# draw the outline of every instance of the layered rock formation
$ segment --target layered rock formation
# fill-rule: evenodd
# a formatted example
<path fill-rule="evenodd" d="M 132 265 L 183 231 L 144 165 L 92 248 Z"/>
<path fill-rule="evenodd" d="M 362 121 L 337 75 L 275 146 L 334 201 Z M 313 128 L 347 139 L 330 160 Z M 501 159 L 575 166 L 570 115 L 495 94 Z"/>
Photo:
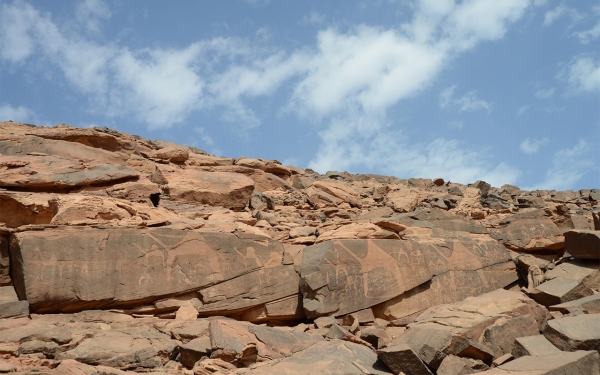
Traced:
<path fill-rule="evenodd" d="M 412 374 L 599 373 L 599 345 L 600 235 L 600 190 L 565 191 L 525 191 L 508 184 L 497 189 L 482 181 L 466 185 L 434 179 L 357 175 L 341 172 L 320 173 L 261 159 L 216 157 L 196 148 L 145 139 L 105 128 L 79 129 L 60 124 L 53 128 L 6 122 L 0 124 L 0 372 L 86 373 L 165 372 L 187 374 Z"/>

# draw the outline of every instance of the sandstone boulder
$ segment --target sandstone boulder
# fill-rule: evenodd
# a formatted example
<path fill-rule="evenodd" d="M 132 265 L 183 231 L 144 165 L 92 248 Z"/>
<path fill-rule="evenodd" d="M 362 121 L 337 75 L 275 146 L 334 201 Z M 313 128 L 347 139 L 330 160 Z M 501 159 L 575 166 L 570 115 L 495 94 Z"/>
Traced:
<path fill-rule="evenodd" d="M 544 331 L 544 336 L 554 345 L 560 349 L 565 351 L 588 350 L 595 350 L 600 352 L 600 314 L 588 314 L 571 317 L 565 317 L 548 321 L 548 325 Z"/>
<path fill-rule="evenodd" d="M 376 354 L 365 346 L 345 341 L 333 340 L 319 342 L 282 360 L 239 372 L 239 374 L 256 375 L 277 374 L 300 375 L 319 375 L 323 374 L 336 375 L 360 375 L 369 374 L 376 375 L 393 374 L 378 358 Z"/>
<path fill-rule="evenodd" d="M 458 241 L 449 239 L 429 242 L 386 240 L 343 240 L 331 241 L 307 247 L 303 254 L 300 289 L 304 297 L 303 304 L 309 318 L 327 314 L 344 315 L 367 308 L 394 298 L 448 271 L 474 271 L 489 266 L 510 261 L 510 256 L 506 250 L 495 242 L 482 240 Z"/>
<path fill-rule="evenodd" d="M 559 349 L 551 343 L 542 335 L 536 335 L 532 336 L 528 336 L 516 338 L 514 346 L 512 352 L 513 357 L 517 358 L 525 356 L 542 356 L 560 353 L 560 349 Z"/>
<path fill-rule="evenodd" d="M 528 331 L 532 335 L 539 334 L 547 318 L 547 310 L 519 292 L 514 292 L 501 289 L 480 296 L 468 298 L 461 302 L 433 307 L 424 313 L 400 336 L 389 344 L 408 344 L 422 361 L 432 368 L 437 369 L 445 357 L 450 354 L 479 360 L 491 364 L 492 359 L 511 352 L 516 338 L 521 337 Z"/>
<path fill-rule="evenodd" d="M 565 233 L 565 251 L 572 255 L 574 258 L 594 259 L 600 259 L 600 230 L 593 231 L 591 230 L 575 230 L 573 231 L 569 231 Z"/>
<path fill-rule="evenodd" d="M 512 220 L 506 226 L 499 228 L 490 230 L 490 236 L 502 242 L 508 248 L 513 250 L 525 252 L 548 251 L 560 252 L 564 245 L 564 237 L 562 232 L 554 222 L 550 218 L 544 217 L 526 218 Z"/>
<path fill-rule="evenodd" d="M 101 307 L 139 305 L 173 295 L 208 287 L 269 266 L 280 265 L 283 257 L 284 246 L 273 241 L 266 244 L 249 240 L 238 239 L 235 235 L 223 233 L 201 233 L 168 229 L 156 229 L 138 230 L 126 228 L 107 228 L 103 229 L 62 230 L 14 233 L 11 240 L 12 277 L 20 299 L 29 300 L 31 311 L 40 312 L 73 311 Z"/>
<path fill-rule="evenodd" d="M 525 356 L 509 362 L 491 370 L 479 373 L 482 375 L 508 375 L 512 374 L 527 375 L 548 375 L 561 374 L 570 375 L 583 374 L 596 375 L 600 374 L 600 356 L 597 352 L 589 351 L 578 351 L 574 352 L 561 352 L 544 356 Z"/>
<path fill-rule="evenodd" d="M 135 180 L 139 178 L 139 173 L 128 167 L 119 165 L 103 164 L 95 162 L 86 162 L 71 160 L 53 156 L 0 156 L 0 187 L 5 187 L 43 191 L 67 190 L 77 188 Z"/>
<path fill-rule="evenodd" d="M 196 202 L 213 206 L 220 206 L 235 210 L 241 210 L 247 205 L 254 190 L 254 182 L 247 177 L 236 173 L 218 172 L 209 172 L 196 170 L 187 168 L 171 167 L 161 167 L 160 171 L 167 181 L 171 199 Z"/>

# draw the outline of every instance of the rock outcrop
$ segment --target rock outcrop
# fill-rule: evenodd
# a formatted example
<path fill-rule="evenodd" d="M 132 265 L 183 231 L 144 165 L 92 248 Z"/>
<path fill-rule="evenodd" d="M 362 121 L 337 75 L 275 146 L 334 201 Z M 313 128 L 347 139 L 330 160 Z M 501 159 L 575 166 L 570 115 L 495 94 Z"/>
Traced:
<path fill-rule="evenodd" d="M 216 157 L 194 147 L 138 137 L 106 128 L 40 127 L 12 122 L 0 122 L 0 373 L 70 375 L 160 373 L 189 375 L 262 374 L 517 374 L 599 374 L 600 254 L 600 190 L 558 191 L 527 191 L 508 185 L 497 188 L 481 180 L 465 186 L 439 177 L 411 179 L 330 171 L 324 174 L 264 159 Z"/>

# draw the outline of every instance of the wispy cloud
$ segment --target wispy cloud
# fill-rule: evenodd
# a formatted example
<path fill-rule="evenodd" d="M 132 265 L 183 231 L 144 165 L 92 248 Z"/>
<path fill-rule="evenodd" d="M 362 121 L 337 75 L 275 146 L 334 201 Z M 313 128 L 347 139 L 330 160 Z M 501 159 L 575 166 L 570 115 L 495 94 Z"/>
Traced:
<path fill-rule="evenodd" d="M 526 190 L 545 189 L 550 189 L 563 190 L 575 185 L 585 174 L 590 172 L 595 169 L 597 174 L 598 167 L 590 154 L 592 148 L 589 143 L 582 139 L 572 147 L 562 149 L 555 153 L 550 167 L 546 173 L 546 179 L 541 184 L 531 187 L 527 187 Z"/>
<path fill-rule="evenodd" d="M 458 130 L 462 130 L 463 129 L 465 125 L 464 121 L 460 120 L 454 120 L 449 123 L 449 128 Z"/>
<path fill-rule="evenodd" d="M 439 104 L 442 109 L 455 109 L 460 112 L 467 111 L 473 111 L 481 109 L 491 112 L 493 108 L 493 104 L 484 100 L 479 98 L 476 90 L 468 92 L 461 97 L 457 98 L 454 97 L 454 93 L 456 89 L 456 84 L 443 90 L 439 96 Z"/>
<path fill-rule="evenodd" d="M 12 120 L 12 121 L 25 123 L 32 122 L 38 118 L 34 111 L 24 106 L 19 106 L 15 107 L 7 103 L 0 103 L 0 121 Z"/>
<path fill-rule="evenodd" d="M 532 105 L 526 105 L 521 107 L 517 110 L 516 115 L 519 116 L 523 115 L 531 106 Z"/>
<path fill-rule="evenodd" d="M 472 0 L 459 3 L 423 1 L 416 3 L 411 20 L 397 28 L 386 29 L 361 25 L 343 31 L 330 27 L 318 32 L 315 46 L 306 46 L 290 51 L 239 38 L 216 38 L 196 41 L 185 47 L 132 49 L 112 43 L 100 43 L 64 32 L 58 23 L 26 3 L 18 2 L 3 5 L 0 55 L 7 61 L 21 64 L 38 53 L 61 70 L 67 80 L 75 89 L 91 98 L 96 111 L 115 117 L 134 118 L 154 128 L 171 126 L 185 121 L 192 111 L 217 108 L 224 119 L 246 129 L 260 124 L 260 116 L 247 103 L 255 98 L 274 95 L 285 83 L 292 94 L 288 101 L 287 110 L 309 120 L 319 131 L 321 143 L 310 165 L 321 170 L 373 167 L 384 161 L 393 168 L 390 173 L 445 175 L 457 181 L 469 182 L 484 177 L 497 184 L 514 182 L 520 172 L 501 163 L 495 165 L 485 157 L 490 150 L 476 149 L 453 139 L 439 139 L 429 143 L 415 143 L 399 130 L 393 129 L 387 117 L 388 110 L 399 102 L 421 94 L 455 58 L 483 43 L 502 39 L 511 25 L 520 19 L 531 4 L 531 0 L 507 0 L 501 1 Z M 492 110 L 492 104 L 478 97 L 476 90 L 455 98 L 452 87 L 444 107 L 459 111 Z M 398 153 L 399 145 L 404 145 L 400 160 Z"/>
<path fill-rule="evenodd" d="M 538 152 L 542 146 L 548 143 L 550 139 L 546 138 L 539 139 L 535 139 L 525 138 L 520 145 L 520 150 L 524 153 L 529 154 L 533 154 Z"/>
<path fill-rule="evenodd" d="M 324 23 L 326 19 L 325 15 L 320 13 L 313 10 L 310 14 L 304 16 L 302 20 L 301 24 L 305 25 L 310 24 L 314 24 L 319 25 Z"/>
<path fill-rule="evenodd" d="M 101 29 L 102 21 L 110 18 L 112 14 L 108 6 L 101 0 L 86 0 L 77 4 L 75 13 L 77 21 L 88 31 L 94 34 L 101 34 Z"/>
<path fill-rule="evenodd" d="M 558 75 L 558 78 L 567 82 L 570 94 L 592 94 L 600 92 L 600 62 L 590 57 L 584 56 L 577 56 L 570 61 L 561 71 Z"/>
<path fill-rule="evenodd" d="M 554 94 L 555 90 L 554 86 L 550 88 L 546 89 L 541 89 L 537 91 L 536 92 L 534 95 L 537 99 L 545 99 L 549 98 Z"/>
<path fill-rule="evenodd" d="M 551 10 L 546 12 L 545 15 L 543 25 L 545 26 L 549 26 L 559 19 L 564 16 L 569 16 L 573 22 L 583 19 L 583 17 L 576 9 L 568 7 L 562 4 Z"/>

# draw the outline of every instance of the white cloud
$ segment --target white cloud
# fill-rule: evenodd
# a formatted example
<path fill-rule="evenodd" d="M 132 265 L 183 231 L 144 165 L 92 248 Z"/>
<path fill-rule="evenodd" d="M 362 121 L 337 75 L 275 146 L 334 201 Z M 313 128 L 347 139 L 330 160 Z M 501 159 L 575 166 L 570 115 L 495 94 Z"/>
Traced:
<path fill-rule="evenodd" d="M 456 140 L 439 138 L 427 143 L 414 143 L 400 131 L 395 131 L 381 125 L 381 121 L 368 117 L 357 117 L 353 115 L 346 118 L 336 118 L 331 125 L 320 134 L 323 144 L 318 155 L 309 163 L 309 167 L 323 173 L 329 170 L 373 169 L 398 176 L 430 177 L 441 176 L 448 180 L 466 183 L 473 182 L 478 179 L 483 179 L 495 186 L 500 186 L 505 183 L 515 183 L 521 172 L 502 163 L 495 165 L 489 160 L 489 150 L 471 148 L 464 143 Z"/>
<path fill-rule="evenodd" d="M 441 108 L 448 109 L 454 108 L 460 112 L 465 111 L 474 111 L 480 109 L 484 109 L 490 112 L 493 108 L 492 104 L 482 99 L 478 98 L 476 90 L 471 91 L 459 98 L 455 98 L 454 95 L 456 84 L 443 90 L 439 96 L 439 104 Z"/>
<path fill-rule="evenodd" d="M 540 89 L 534 94 L 536 98 L 541 99 L 545 99 L 551 97 L 554 93 L 556 88 L 552 87 L 548 89 Z"/>
<path fill-rule="evenodd" d="M 588 143 L 582 139 L 577 144 L 570 148 L 565 148 L 556 152 L 553 158 L 551 166 L 547 171 L 545 181 L 538 185 L 533 187 L 528 187 L 527 190 L 544 189 L 549 189 L 562 190 L 570 188 L 576 184 L 583 176 L 591 171 L 595 164 L 589 154 L 592 149 Z"/>
<path fill-rule="evenodd" d="M 182 50 L 151 50 L 144 53 L 135 53 L 128 50 L 123 50 L 110 62 L 114 73 L 115 82 L 118 86 L 110 90 L 109 97 L 111 109 L 119 114 L 133 112 L 138 119 L 147 123 L 153 128 L 157 128 L 169 124 L 182 122 L 186 117 L 196 106 L 203 89 L 204 81 L 197 75 L 194 63 L 200 52 L 201 48 L 200 44 L 193 44 Z"/>
<path fill-rule="evenodd" d="M 132 50 L 111 44 L 103 45 L 67 33 L 27 4 L 19 2 L 7 7 L 27 23 L 20 32 L 11 34 L 8 42 L 2 43 L 2 56 L 9 61 L 22 61 L 37 50 L 62 70 L 70 84 L 93 99 L 93 107 L 112 116 L 132 116 L 154 127 L 166 127 L 185 120 L 192 110 L 220 108 L 224 119 L 246 128 L 258 125 L 260 118 L 245 102 L 257 97 L 274 95 L 284 82 L 291 81 L 293 94 L 286 108 L 321 125 L 321 145 L 311 164 L 319 168 L 348 169 L 358 166 L 373 166 L 385 159 L 394 173 L 444 175 L 467 182 L 483 177 L 499 183 L 514 182 L 519 173 L 502 164 L 492 165 L 484 156 L 487 152 L 469 148 L 455 140 L 442 139 L 426 144 L 415 143 L 393 128 L 387 117 L 387 110 L 402 100 L 418 95 L 429 86 L 454 58 L 479 44 L 503 38 L 510 25 L 520 19 L 531 4 L 531 0 L 507 0 L 495 2 L 485 0 L 445 1 L 421 0 L 415 5 L 413 19 L 397 28 L 386 29 L 361 25 L 344 32 L 331 28 L 318 32 L 316 45 L 285 53 L 280 50 L 250 44 L 247 40 L 220 38 L 199 41 L 183 48 L 173 49 L 152 48 Z M 491 110 L 491 104 L 477 97 L 476 90 L 448 102 L 460 111 L 482 109 Z M 3 30 L 17 26 L 9 18 Z M 399 145 L 406 148 L 397 164 Z M 16 46 L 21 39 L 30 44 L 25 47 Z"/>
<path fill-rule="evenodd" d="M 588 44 L 589 42 L 594 40 L 600 37 L 600 22 L 598 22 L 592 29 L 575 33 L 575 34 L 579 39 L 582 44 Z"/>
<path fill-rule="evenodd" d="M 539 139 L 535 139 L 525 138 L 520 145 L 520 150 L 524 153 L 529 154 L 533 154 L 538 152 L 541 147 L 549 142 L 548 138 Z"/>
<path fill-rule="evenodd" d="M 79 23 L 89 31 L 95 34 L 99 34 L 101 31 L 101 21 L 111 17 L 111 12 L 108 6 L 101 0 L 86 0 L 77 4 L 76 9 L 76 17 Z"/>
<path fill-rule="evenodd" d="M 449 123 L 449 128 L 458 130 L 462 130 L 463 129 L 465 125 L 464 121 L 460 120 L 454 120 Z"/>
<path fill-rule="evenodd" d="M 545 15 L 543 25 L 545 26 L 549 26 L 562 17 L 566 15 L 570 17 L 573 22 L 577 21 L 582 19 L 583 17 L 576 9 L 568 7 L 562 4 L 554 9 L 546 12 Z"/>
<path fill-rule="evenodd" d="M 568 83 L 569 87 L 571 93 L 595 93 L 600 92 L 600 61 L 596 61 L 590 57 L 580 56 L 575 58 L 559 73 L 558 77 L 564 80 Z"/>
<path fill-rule="evenodd" d="M 14 107 L 9 104 L 5 103 L 0 103 L 0 121 L 4 121 L 11 120 L 16 122 L 20 122 L 24 123 L 31 122 L 36 118 L 35 112 L 27 107 L 22 106 Z"/>
<path fill-rule="evenodd" d="M 531 106 L 532 105 L 526 105 L 519 108 L 516 113 L 517 116 L 520 116 L 526 112 Z"/>
<path fill-rule="evenodd" d="M 31 28 L 39 17 L 38 12 L 29 4 L 20 2 L 17 6 L 11 6 L 6 3 L 2 4 L 0 14 L 0 48 L 0 54 L 2 58 L 14 62 L 19 62 L 30 56 L 34 51 L 34 42 L 29 34 Z"/>
<path fill-rule="evenodd" d="M 313 10 L 309 15 L 305 15 L 302 20 L 302 24 L 304 25 L 309 24 L 321 24 L 325 22 L 326 18 L 326 16 Z"/>

